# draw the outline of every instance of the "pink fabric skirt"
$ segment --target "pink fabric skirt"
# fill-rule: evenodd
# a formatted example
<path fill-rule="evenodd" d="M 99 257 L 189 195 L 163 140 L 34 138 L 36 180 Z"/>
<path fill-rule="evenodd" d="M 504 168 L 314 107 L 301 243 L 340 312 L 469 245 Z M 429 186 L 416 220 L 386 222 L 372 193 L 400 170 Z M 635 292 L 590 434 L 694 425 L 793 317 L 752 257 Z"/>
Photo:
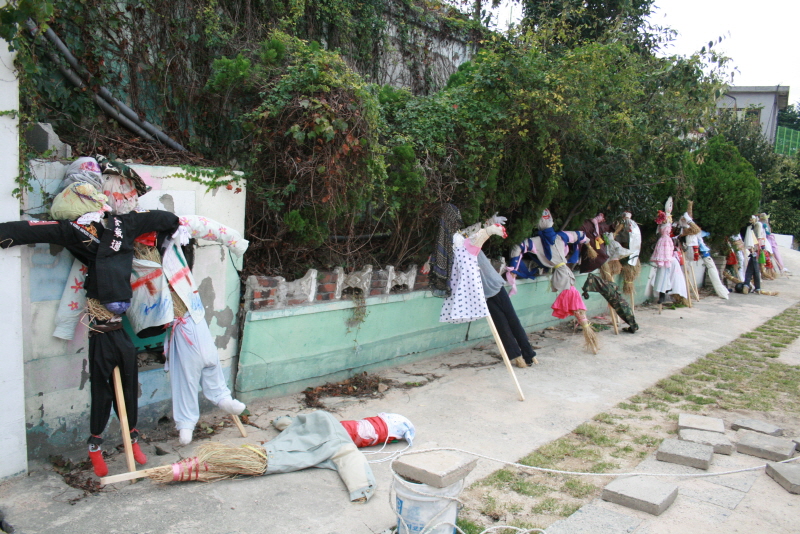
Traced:
<path fill-rule="evenodd" d="M 573 285 L 560 293 L 551 307 L 553 311 L 552 315 L 557 318 L 562 319 L 569 317 L 577 310 L 586 310 L 586 307 L 578 290 Z"/>
<path fill-rule="evenodd" d="M 673 254 L 673 250 L 674 248 L 671 237 L 667 236 L 662 236 L 658 240 L 654 251 L 650 259 L 657 267 L 669 267 Z"/>

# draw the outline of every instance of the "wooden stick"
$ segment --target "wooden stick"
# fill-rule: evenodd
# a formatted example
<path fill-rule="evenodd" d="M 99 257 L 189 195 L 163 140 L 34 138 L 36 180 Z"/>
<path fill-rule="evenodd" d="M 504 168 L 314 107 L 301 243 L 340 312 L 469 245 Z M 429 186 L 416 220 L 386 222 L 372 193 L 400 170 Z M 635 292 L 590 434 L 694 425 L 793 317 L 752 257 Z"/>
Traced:
<path fill-rule="evenodd" d="M 608 308 L 608 309 L 610 313 L 611 320 L 614 331 L 616 335 L 619 335 L 619 330 L 617 317 L 616 313 L 609 303 Z"/>
<path fill-rule="evenodd" d="M 127 463 L 128 471 L 135 472 L 136 468 L 131 441 L 130 433 L 130 429 L 127 416 L 126 408 L 119 367 L 114 367 L 113 380 L 120 425 L 121 429 L 124 449 Z"/>
<path fill-rule="evenodd" d="M 694 291 L 696 299 L 698 302 L 700 300 L 695 273 L 693 264 L 690 263 L 689 266 L 691 271 L 692 287 Z"/>
<path fill-rule="evenodd" d="M 692 308 L 691 294 L 691 290 L 687 264 L 686 258 L 684 253 L 681 249 L 681 253 L 683 261 L 683 269 L 687 286 L 687 299 L 688 307 Z"/>
<path fill-rule="evenodd" d="M 486 317 L 496 343 L 506 366 L 506 367 L 514 382 L 520 401 L 526 400 L 522 391 L 519 384 L 506 352 L 491 316 L 487 315 Z"/>
<path fill-rule="evenodd" d="M 136 471 L 113 475 L 100 478 L 100 484 L 103 485 L 110 484 L 147 477 L 151 474 L 160 469 L 163 469 L 164 466 L 160 467 L 151 468 L 140 471 Z"/>
<path fill-rule="evenodd" d="M 231 414 L 231 418 L 239 430 L 242 437 L 247 437 L 247 432 L 240 420 L 239 416 L 235 415 L 236 414 Z"/>
<path fill-rule="evenodd" d="M 632 309 L 635 313 L 635 299 L 634 294 L 635 296 L 635 291 L 632 284 L 631 285 L 631 291 L 629 292 L 630 298 L 630 304 Z"/>

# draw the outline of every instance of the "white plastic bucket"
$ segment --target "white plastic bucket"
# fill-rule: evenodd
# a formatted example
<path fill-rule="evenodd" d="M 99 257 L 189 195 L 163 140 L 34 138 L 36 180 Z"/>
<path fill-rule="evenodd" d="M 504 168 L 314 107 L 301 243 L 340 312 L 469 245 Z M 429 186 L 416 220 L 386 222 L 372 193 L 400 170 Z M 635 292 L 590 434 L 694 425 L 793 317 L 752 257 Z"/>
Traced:
<path fill-rule="evenodd" d="M 396 511 L 398 515 L 397 534 L 453 534 L 457 532 L 453 526 L 442 525 L 432 531 L 430 528 L 440 523 L 445 522 L 455 525 L 458 511 L 458 503 L 456 499 L 463 487 L 464 483 L 463 479 L 445 488 L 437 488 L 424 484 L 408 482 L 395 474 L 394 487 L 396 495 Z"/>

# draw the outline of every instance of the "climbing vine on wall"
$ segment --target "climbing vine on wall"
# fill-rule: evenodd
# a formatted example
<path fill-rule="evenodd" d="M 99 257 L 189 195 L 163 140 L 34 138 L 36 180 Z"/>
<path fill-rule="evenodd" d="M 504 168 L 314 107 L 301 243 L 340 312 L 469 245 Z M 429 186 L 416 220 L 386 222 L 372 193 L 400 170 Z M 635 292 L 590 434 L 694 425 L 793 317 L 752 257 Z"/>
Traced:
<path fill-rule="evenodd" d="M 650 219 L 663 189 L 680 182 L 686 152 L 701 143 L 688 134 L 699 130 L 712 109 L 726 61 L 708 50 L 691 57 L 657 57 L 654 52 L 669 32 L 639 26 L 648 2 L 637 2 L 628 13 L 623 2 L 607 13 L 580 2 L 565 2 L 565 10 L 538 18 L 519 32 L 496 35 L 449 6 L 426 0 L 97 0 L 52 0 L 52 15 L 41 13 L 89 72 L 88 91 L 75 90 L 43 56 L 49 44 L 22 37 L 31 52 L 25 57 L 32 89 L 22 104 L 32 118 L 49 120 L 79 151 L 114 145 L 121 150 L 136 143 L 100 119 L 89 98 L 97 86 L 106 86 L 147 119 L 191 149 L 224 167 L 245 170 L 247 183 L 246 233 L 252 244 L 245 261 L 248 272 L 299 276 L 309 267 L 402 264 L 425 261 L 440 204 L 456 202 L 469 224 L 498 210 L 508 217 L 511 242 L 531 235 L 539 209 L 550 206 L 559 226 L 572 227 L 601 210 L 613 215 L 626 208 L 639 220 Z M 223 172 L 217 169 L 210 178 L 223 186 Z M 405 70 L 399 78 L 389 70 L 400 63 Z M 375 82 L 401 79 L 403 88 Z M 201 176 L 197 166 L 186 168 L 187 176 Z M 440 65 L 449 53 L 449 72 Z"/>

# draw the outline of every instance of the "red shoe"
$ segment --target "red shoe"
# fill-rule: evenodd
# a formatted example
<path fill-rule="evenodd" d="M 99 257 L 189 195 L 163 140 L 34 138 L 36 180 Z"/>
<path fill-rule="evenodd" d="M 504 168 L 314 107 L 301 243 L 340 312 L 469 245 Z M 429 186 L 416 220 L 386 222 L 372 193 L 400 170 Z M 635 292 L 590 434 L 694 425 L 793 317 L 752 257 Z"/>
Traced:
<path fill-rule="evenodd" d="M 98 477 L 104 477 L 108 475 L 108 468 L 103 457 L 103 452 L 99 449 L 95 451 L 89 451 L 89 456 L 93 466 L 95 475 Z"/>
<path fill-rule="evenodd" d="M 143 452 L 140 447 L 138 441 L 132 443 L 132 447 L 133 455 L 135 460 L 138 464 L 142 465 L 146 464 L 147 460 L 147 456 Z"/>

